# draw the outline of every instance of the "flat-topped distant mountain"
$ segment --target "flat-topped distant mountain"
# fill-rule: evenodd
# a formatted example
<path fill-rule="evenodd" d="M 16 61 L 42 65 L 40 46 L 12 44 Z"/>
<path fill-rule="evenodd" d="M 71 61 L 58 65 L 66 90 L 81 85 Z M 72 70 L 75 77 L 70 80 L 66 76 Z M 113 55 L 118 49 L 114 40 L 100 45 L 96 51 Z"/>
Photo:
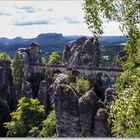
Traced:
<path fill-rule="evenodd" d="M 23 48 L 23 47 L 27 48 L 32 41 L 33 41 L 37 42 L 40 46 L 40 47 L 43 52 L 48 52 L 46 53 L 50 54 L 54 51 L 57 51 L 62 52 L 64 48 L 69 41 L 73 41 L 82 36 L 84 35 L 75 35 L 63 36 L 62 34 L 54 33 L 45 33 L 43 34 L 39 34 L 37 37 L 33 38 L 27 38 L 17 37 L 13 39 L 9 39 L 4 37 L 0 38 L 0 50 L 1 52 L 4 51 L 8 53 L 12 57 L 14 56 L 17 49 L 19 48 Z M 101 36 L 99 40 L 101 44 L 101 45 L 105 45 L 105 46 L 114 44 L 125 43 L 127 39 L 123 36 Z"/>

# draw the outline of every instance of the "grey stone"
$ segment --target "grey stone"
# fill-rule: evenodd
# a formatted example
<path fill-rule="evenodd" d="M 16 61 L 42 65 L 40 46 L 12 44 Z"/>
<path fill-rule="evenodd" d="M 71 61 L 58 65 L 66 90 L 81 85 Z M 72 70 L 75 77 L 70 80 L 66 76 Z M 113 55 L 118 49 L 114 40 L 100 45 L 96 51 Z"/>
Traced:
<path fill-rule="evenodd" d="M 80 118 L 81 128 L 82 131 L 84 136 L 88 137 L 92 137 L 93 135 L 93 131 L 94 117 L 96 114 L 98 107 L 98 99 L 95 93 L 91 90 L 87 92 L 81 97 L 80 98 L 78 102 L 79 114 Z"/>
<path fill-rule="evenodd" d="M 56 120 L 56 130 L 58 137 L 79 137 L 80 135 L 80 122 L 78 112 L 78 97 L 75 93 L 73 89 L 66 85 L 58 85 L 56 89 L 55 96 L 55 102 Z"/>
<path fill-rule="evenodd" d="M 33 96 L 31 83 L 27 81 L 24 81 L 22 84 L 21 95 L 20 93 L 19 98 L 25 97 L 28 98 L 32 98 Z"/>
<path fill-rule="evenodd" d="M 97 112 L 97 113 L 94 119 L 94 135 L 92 136 L 97 137 L 110 137 L 110 126 L 107 119 L 108 119 L 108 114 L 106 109 L 100 108 Z"/>
<path fill-rule="evenodd" d="M 82 66 L 95 67 L 99 67 L 100 54 L 99 43 L 97 39 L 95 42 L 93 40 L 95 39 L 91 38 L 82 37 L 78 39 L 70 44 L 68 44 L 63 52 L 63 60 L 64 64 L 66 64 L 70 66 L 68 67 L 76 68 L 78 66 Z"/>
<path fill-rule="evenodd" d="M 117 98 L 117 93 L 115 89 L 113 88 L 107 88 L 105 92 L 105 98 L 104 102 L 105 104 L 110 103 L 115 99 L 113 98 Z"/>

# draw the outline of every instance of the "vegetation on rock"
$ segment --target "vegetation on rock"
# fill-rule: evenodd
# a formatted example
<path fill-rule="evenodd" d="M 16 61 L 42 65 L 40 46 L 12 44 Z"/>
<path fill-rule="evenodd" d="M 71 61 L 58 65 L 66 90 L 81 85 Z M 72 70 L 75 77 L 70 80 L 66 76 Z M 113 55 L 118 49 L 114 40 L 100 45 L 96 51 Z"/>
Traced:
<path fill-rule="evenodd" d="M 71 85 L 69 86 L 77 90 L 80 94 L 85 94 L 89 89 L 90 91 L 90 82 L 86 79 L 82 78 L 84 77 L 78 78 L 77 76 L 76 81 L 76 83 L 72 83 L 68 84 Z"/>

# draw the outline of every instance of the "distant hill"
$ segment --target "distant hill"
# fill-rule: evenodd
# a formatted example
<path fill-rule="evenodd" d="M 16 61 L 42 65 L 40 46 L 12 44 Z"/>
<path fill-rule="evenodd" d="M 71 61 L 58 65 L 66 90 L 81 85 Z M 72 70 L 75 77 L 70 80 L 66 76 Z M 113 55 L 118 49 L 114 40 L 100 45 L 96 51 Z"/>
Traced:
<path fill-rule="evenodd" d="M 29 44 L 33 41 L 37 42 L 40 46 L 40 47 L 44 53 L 45 52 L 47 51 L 48 53 L 49 54 L 54 51 L 62 51 L 65 46 L 68 42 L 66 39 L 67 38 L 64 38 L 62 34 L 52 33 L 47 33 L 45 34 L 41 34 L 34 38 L 30 38 L 26 39 L 19 37 L 17 37 L 13 39 L 4 38 L 0 38 L 0 51 L 4 51 L 8 52 L 11 57 L 13 57 L 15 53 L 18 48 L 25 48 L 29 47 Z"/>
<path fill-rule="evenodd" d="M 13 39 L 9 39 L 4 37 L 0 38 L 0 51 L 4 51 L 8 52 L 11 57 L 13 57 L 14 56 L 17 49 L 19 48 L 23 48 L 23 47 L 27 48 L 32 41 L 36 41 L 40 46 L 41 50 L 45 53 L 46 51 L 49 55 L 50 54 L 54 51 L 57 51 L 62 52 L 64 48 L 69 41 L 73 41 L 82 36 L 84 35 L 75 35 L 63 36 L 62 34 L 54 33 L 45 33 L 43 34 L 39 34 L 37 37 L 33 38 L 28 38 L 26 39 L 21 37 L 17 37 Z M 126 42 L 127 41 L 126 37 L 122 36 L 103 36 L 99 39 L 101 46 L 114 46 L 116 44 L 121 44 Z"/>

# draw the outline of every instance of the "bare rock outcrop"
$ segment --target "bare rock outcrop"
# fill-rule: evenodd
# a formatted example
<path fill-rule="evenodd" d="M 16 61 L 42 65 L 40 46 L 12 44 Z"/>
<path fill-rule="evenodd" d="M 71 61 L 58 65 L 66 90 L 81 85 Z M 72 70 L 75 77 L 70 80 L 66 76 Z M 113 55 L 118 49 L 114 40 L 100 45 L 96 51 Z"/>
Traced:
<path fill-rule="evenodd" d="M 82 38 L 80 38 L 73 42 L 69 44 L 68 44 L 63 52 L 63 62 L 70 67 L 73 67 L 74 68 L 78 66 L 82 66 L 95 67 L 99 67 L 100 54 L 99 43 L 97 39 L 95 42 L 93 38 L 80 37 Z"/>
<path fill-rule="evenodd" d="M 94 132 L 93 136 L 96 137 L 110 137 L 110 126 L 107 120 L 108 118 L 108 114 L 106 109 L 100 108 L 97 112 L 96 116 L 94 118 Z"/>
<path fill-rule="evenodd" d="M 33 42 L 32 42 L 29 47 L 30 48 L 21 48 L 17 49 L 17 52 L 20 54 L 23 65 L 23 69 L 24 75 L 25 80 L 28 80 L 29 79 L 31 75 L 31 71 L 30 66 L 32 65 L 36 66 L 41 65 L 41 52 L 39 48 L 39 45 L 37 43 Z"/>
<path fill-rule="evenodd" d="M 48 91 L 48 84 L 46 80 L 44 80 L 40 82 L 39 90 L 38 94 L 38 98 L 41 103 L 41 104 L 45 106 L 45 108 L 46 114 L 49 110 L 50 106 L 49 96 Z"/>
<path fill-rule="evenodd" d="M 98 98 L 95 93 L 91 90 L 87 92 L 81 97 L 80 98 L 78 102 L 79 114 L 80 118 L 81 128 L 82 132 L 85 137 L 92 137 L 93 135 L 93 131 L 94 117 L 96 114 L 98 107 Z"/>
<path fill-rule="evenodd" d="M 78 98 L 79 98 L 76 94 L 73 89 L 66 85 L 62 85 L 62 84 L 57 86 L 55 94 L 55 102 L 56 120 L 56 130 L 58 137 L 79 137 L 80 135 L 80 121 L 78 113 Z"/>

